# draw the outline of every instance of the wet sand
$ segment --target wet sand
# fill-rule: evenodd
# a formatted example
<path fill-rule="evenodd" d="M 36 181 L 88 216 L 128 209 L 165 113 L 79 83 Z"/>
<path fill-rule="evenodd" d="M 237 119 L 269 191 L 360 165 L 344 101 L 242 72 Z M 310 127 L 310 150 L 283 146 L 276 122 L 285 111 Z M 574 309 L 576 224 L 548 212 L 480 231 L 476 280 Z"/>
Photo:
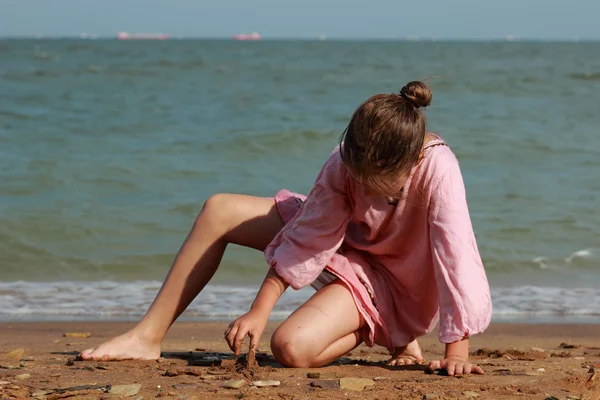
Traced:
<path fill-rule="evenodd" d="M 471 360 L 484 368 L 486 375 L 458 378 L 426 373 L 425 366 L 387 367 L 381 362 L 389 357 L 382 347 L 369 348 L 363 345 L 331 365 L 323 368 L 303 369 L 281 368 L 270 355 L 268 341 L 277 323 L 269 323 L 262 338 L 257 368 L 249 369 L 232 355 L 223 339 L 226 323 L 175 323 L 163 345 L 163 357 L 158 361 L 83 362 L 72 360 L 78 352 L 125 331 L 134 324 L 119 322 L 41 322 L 37 323 L 0 323 L 0 399 L 26 398 L 59 399 L 143 398 L 202 399 L 373 399 L 600 399 L 600 379 L 594 371 L 594 364 L 600 369 L 600 325 L 537 325 L 493 323 L 484 334 L 473 337 L 471 341 Z M 420 340 L 427 361 L 443 356 L 443 348 L 434 333 Z M 255 387 L 251 383 L 258 381 L 279 381 L 279 385 L 272 387 Z M 67 332 L 88 332 L 93 334 L 88 338 L 64 337 Z M 234 381 L 243 386 L 230 389 L 223 386 Z M 360 390 L 356 390 L 346 387 L 354 383 Z M 363 377 L 366 381 L 346 379 Z"/>

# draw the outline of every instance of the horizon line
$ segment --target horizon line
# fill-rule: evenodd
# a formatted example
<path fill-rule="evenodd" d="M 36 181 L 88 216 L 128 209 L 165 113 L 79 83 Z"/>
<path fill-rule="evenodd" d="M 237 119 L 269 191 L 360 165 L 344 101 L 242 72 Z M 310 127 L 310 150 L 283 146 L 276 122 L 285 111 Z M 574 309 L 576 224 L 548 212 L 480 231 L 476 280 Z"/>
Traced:
<path fill-rule="evenodd" d="M 316 36 L 263 36 L 259 39 L 249 41 L 395 41 L 418 42 L 457 42 L 455 41 L 480 42 L 498 41 L 507 42 L 599 42 L 600 38 L 572 37 L 543 38 L 533 37 L 521 37 L 514 35 L 509 35 L 497 37 L 455 37 L 419 36 L 415 35 L 392 37 L 363 37 L 341 36 L 314 35 Z M 0 40 L 10 39 L 27 40 L 57 40 L 66 39 L 89 40 L 119 40 L 117 34 L 113 35 L 98 35 L 86 33 L 79 34 L 50 35 L 34 34 L 0 34 Z M 220 40 L 243 41 L 235 39 L 235 35 L 225 36 L 213 36 L 175 35 L 165 34 L 168 40 Z M 157 39 L 149 38 L 147 39 L 137 39 L 144 41 L 153 41 Z"/>

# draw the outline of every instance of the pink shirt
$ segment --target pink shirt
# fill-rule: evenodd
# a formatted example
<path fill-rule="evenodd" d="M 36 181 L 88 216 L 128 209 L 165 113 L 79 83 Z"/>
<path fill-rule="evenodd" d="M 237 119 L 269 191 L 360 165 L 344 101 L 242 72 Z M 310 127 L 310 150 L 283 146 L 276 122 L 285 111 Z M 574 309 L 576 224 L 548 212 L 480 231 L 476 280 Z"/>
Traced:
<path fill-rule="evenodd" d="M 390 349 L 405 345 L 416 338 L 427 333 L 440 321 L 439 338 L 442 343 L 454 342 L 483 331 L 489 324 L 492 310 L 489 286 L 477 246 L 468 210 L 464 185 L 458 162 L 454 154 L 440 137 L 426 144 L 423 158 L 413 169 L 404 187 L 404 195 L 394 207 L 385 197 L 369 193 L 349 175 L 336 148 L 323 167 L 303 205 L 292 200 L 305 197 L 283 190 L 274 197 L 280 213 L 286 224 L 265 251 L 266 261 L 295 289 L 314 284 L 325 268 L 344 281 L 351 291 L 357 306 L 367 323 L 363 331 L 363 338 L 368 345 L 379 344 Z"/>

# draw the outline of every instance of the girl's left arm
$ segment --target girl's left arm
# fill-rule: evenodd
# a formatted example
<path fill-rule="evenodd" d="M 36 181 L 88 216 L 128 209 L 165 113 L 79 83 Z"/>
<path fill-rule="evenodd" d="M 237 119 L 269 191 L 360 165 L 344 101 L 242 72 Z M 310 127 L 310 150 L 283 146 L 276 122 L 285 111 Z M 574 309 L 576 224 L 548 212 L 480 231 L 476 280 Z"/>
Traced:
<path fill-rule="evenodd" d="M 445 359 L 431 363 L 430 368 L 435 369 L 441 368 L 446 369 L 449 375 L 459 375 L 473 373 L 484 373 L 480 368 L 468 363 L 469 351 L 469 337 L 485 330 L 491 320 L 491 299 L 489 286 L 474 234 L 467 204 L 465 188 L 458 161 L 453 156 L 450 165 L 436 182 L 431 194 L 429 217 L 431 249 L 438 292 L 440 322 L 439 337 L 441 342 L 446 344 Z"/>

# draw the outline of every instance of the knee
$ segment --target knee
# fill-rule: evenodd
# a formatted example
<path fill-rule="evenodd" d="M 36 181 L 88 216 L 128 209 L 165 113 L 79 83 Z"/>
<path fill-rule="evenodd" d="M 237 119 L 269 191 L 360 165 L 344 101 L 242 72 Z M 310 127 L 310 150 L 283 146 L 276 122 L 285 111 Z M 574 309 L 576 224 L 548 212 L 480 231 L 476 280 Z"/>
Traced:
<path fill-rule="evenodd" d="M 208 224 L 212 225 L 213 229 L 220 231 L 220 233 L 224 233 L 228 228 L 234 205 L 234 196 L 227 194 L 214 194 L 206 200 L 201 211 L 197 217 L 195 222 L 195 226 L 201 225 L 205 226 Z"/>
<path fill-rule="evenodd" d="M 300 336 L 298 335 L 292 334 L 284 329 L 277 329 L 274 333 L 271 339 L 271 351 L 276 360 L 282 365 L 286 367 L 299 368 L 314 367 L 310 348 L 304 345 Z"/>

